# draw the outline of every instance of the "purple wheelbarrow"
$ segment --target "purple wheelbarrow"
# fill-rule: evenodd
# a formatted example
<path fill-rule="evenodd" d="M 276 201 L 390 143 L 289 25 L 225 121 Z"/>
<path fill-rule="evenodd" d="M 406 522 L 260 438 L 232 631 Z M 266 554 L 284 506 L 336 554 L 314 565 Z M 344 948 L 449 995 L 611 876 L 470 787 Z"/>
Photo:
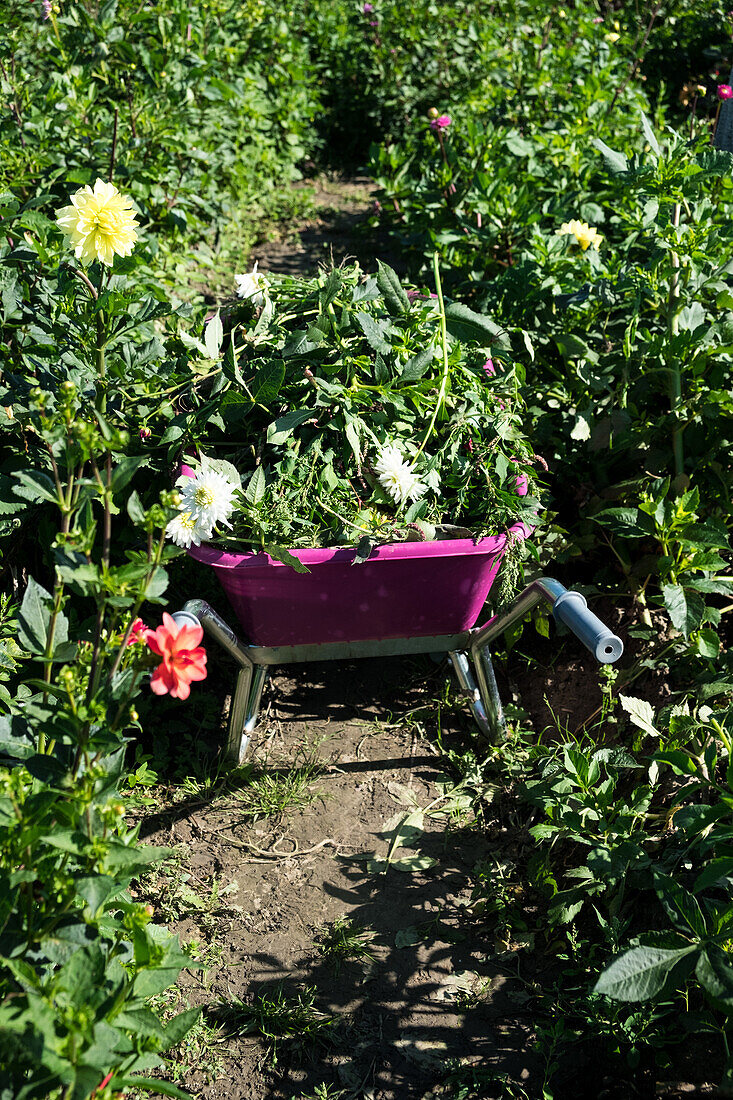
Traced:
<path fill-rule="evenodd" d="M 542 600 L 551 605 L 554 617 L 565 624 L 603 664 L 618 660 L 624 645 L 588 608 L 584 597 L 550 578 L 537 578 L 505 609 L 481 625 L 476 625 L 510 540 L 525 539 L 530 530 L 518 523 L 505 534 L 473 542 L 469 539 L 391 544 L 377 547 L 366 562 L 354 566 L 355 548 L 292 550 L 310 571 L 302 574 L 262 553 L 228 554 L 207 545 L 190 549 L 190 556 L 214 569 L 243 631 L 242 641 L 205 601 L 192 599 L 173 618 L 203 627 L 241 667 L 230 709 L 227 756 L 241 765 L 258 718 L 264 685 L 272 666 L 337 659 L 447 653 L 481 732 L 498 736 L 506 725 L 488 644 Z"/>

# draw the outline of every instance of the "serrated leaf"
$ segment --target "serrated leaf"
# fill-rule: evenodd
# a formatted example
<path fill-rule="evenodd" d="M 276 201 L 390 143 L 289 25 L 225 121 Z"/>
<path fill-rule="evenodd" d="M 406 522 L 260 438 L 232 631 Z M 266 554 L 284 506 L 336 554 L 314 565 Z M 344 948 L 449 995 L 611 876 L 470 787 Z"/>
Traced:
<path fill-rule="evenodd" d="M 647 733 L 653 736 L 659 737 L 659 732 L 654 725 L 655 715 L 653 707 L 647 701 L 632 697 L 619 695 L 619 699 L 623 708 L 629 715 L 632 722 Z"/>
<path fill-rule="evenodd" d="M 388 321 L 374 318 L 366 312 L 357 313 L 356 319 L 371 347 L 376 351 L 384 355 L 390 355 L 392 347 L 388 337 L 391 333 L 392 327 Z"/>
<path fill-rule="evenodd" d="M 264 498 L 266 490 L 266 475 L 263 467 L 259 465 L 253 473 L 244 492 L 244 496 L 249 503 L 255 506 Z"/>
<path fill-rule="evenodd" d="M 58 503 L 58 496 L 55 485 L 51 477 L 42 471 L 32 470 L 14 471 L 13 476 L 20 483 L 13 487 L 14 494 L 22 498 L 37 503 L 42 500 Z"/>
<path fill-rule="evenodd" d="M 435 349 L 433 345 L 423 349 L 407 361 L 401 369 L 400 376 L 400 381 L 411 381 L 416 380 L 424 375 L 427 371 L 435 356 Z"/>
<path fill-rule="evenodd" d="M 631 949 L 614 961 L 598 980 L 593 991 L 605 995 L 615 1000 L 636 1002 L 648 1000 L 658 994 L 672 974 L 677 970 L 678 978 L 692 969 L 695 954 L 698 949 L 695 944 L 684 948 L 670 949 L 643 946 Z"/>
<path fill-rule="evenodd" d="M 53 597 L 30 576 L 18 617 L 18 639 L 21 645 L 35 655 L 41 656 L 45 654 L 51 622 L 51 608 L 53 604 Z M 68 639 L 68 621 L 63 612 L 59 612 L 56 619 L 50 649 L 52 656 Z"/>
<path fill-rule="evenodd" d="M 507 336 L 500 326 L 495 323 L 490 317 L 476 312 L 464 304 L 455 302 L 448 305 L 445 310 L 446 326 L 450 335 L 461 342 L 474 342 L 484 345 L 488 345 L 499 350 L 509 350 L 510 346 Z"/>
<path fill-rule="evenodd" d="M 705 604 L 703 598 L 694 591 L 688 590 L 680 585 L 663 585 L 662 590 L 664 604 L 672 624 L 687 639 L 691 632 L 699 627 L 705 611 Z"/>
<path fill-rule="evenodd" d="M 378 260 L 378 267 L 377 284 L 385 302 L 388 312 L 394 316 L 400 316 L 410 311 L 410 301 L 395 271 L 388 265 Z"/>

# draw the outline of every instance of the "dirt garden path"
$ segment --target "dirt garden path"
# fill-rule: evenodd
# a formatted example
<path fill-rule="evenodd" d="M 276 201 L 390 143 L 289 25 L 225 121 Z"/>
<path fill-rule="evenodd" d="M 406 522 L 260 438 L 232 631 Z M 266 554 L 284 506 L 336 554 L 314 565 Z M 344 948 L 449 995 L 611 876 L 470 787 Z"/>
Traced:
<path fill-rule="evenodd" d="M 247 774 L 210 798 L 199 796 L 160 808 L 142 823 L 144 841 L 179 846 L 181 864 L 150 882 L 149 899 L 166 914 L 177 912 L 171 925 L 185 943 L 197 943 L 208 969 L 184 975 L 180 984 L 186 1003 L 203 1006 L 207 1029 L 221 1027 L 216 1037 L 202 1031 L 180 1055 L 182 1064 L 195 1053 L 194 1067 L 181 1081 L 198 1098 L 273 1100 L 318 1096 L 317 1086 L 332 1086 L 320 1095 L 397 1100 L 443 1095 L 433 1087 L 444 1078 L 449 1058 L 523 1080 L 537 1071 L 530 1020 L 523 1010 L 529 976 L 518 965 L 523 942 L 496 942 L 494 926 L 471 907 L 472 883 L 495 859 L 508 860 L 528 837 L 492 809 L 490 827 L 478 829 L 472 814 L 429 817 L 394 857 L 430 864 L 426 869 L 385 869 L 364 856 L 385 859 L 396 820 L 414 805 L 425 807 L 440 795 L 445 772 L 435 742 L 440 721 L 445 744 L 463 736 L 470 723 L 455 707 L 443 704 L 447 671 L 422 660 L 401 659 L 386 665 L 376 661 L 321 665 L 274 677 L 264 718 L 252 750 L 256 773 L 282 784 L 299 771 L 308 780 L 281 813 L 251 819 L 263 802 L 250 799 Z M 236 1013 L 237 1002 L 256 1003 L 258 998 L 297 1000 L 304 990 L 314 990 L 312 1017 L 317 1025 L 320 1012 L 333 1022 L 309 1035 L 306 1012 L 301 1036 L 273 1043 L 246 1032 L 252 1021 Z M 345 918 L 360 931 L 371 957 L 342 961 L 318 948 L 320 937 Z"/>

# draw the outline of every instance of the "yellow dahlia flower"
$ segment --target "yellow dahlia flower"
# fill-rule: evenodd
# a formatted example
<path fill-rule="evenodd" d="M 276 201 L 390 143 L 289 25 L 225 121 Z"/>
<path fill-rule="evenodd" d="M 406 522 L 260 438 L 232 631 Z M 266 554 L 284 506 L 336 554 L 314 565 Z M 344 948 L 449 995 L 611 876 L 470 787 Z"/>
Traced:
<path fill-rule="evenodd" d="M 104 264 L 111 265 L 115 254 L 122 256 L 130 255 L 137 239 L 136 228 L 138 224 L 132 205 L 131 199 L 120 194 L 115 186 L 98 178 L 93 189 L 88 185 L 78 190 L 71 198 L 71 204 L 60 210 L 57 215 L 57 223 L 66 236 L 78 259 L 87 264 L 97 260 Z"/>
<path fill-rule="evenodd" d="M 597 251 L 603 238 L 596 228 L 578 220 L 572 220 L 564 224 L 555 232 L 559 235 L 569 235 L 574 236 L 577 242 L 585 252 L 591 246 Z"/>

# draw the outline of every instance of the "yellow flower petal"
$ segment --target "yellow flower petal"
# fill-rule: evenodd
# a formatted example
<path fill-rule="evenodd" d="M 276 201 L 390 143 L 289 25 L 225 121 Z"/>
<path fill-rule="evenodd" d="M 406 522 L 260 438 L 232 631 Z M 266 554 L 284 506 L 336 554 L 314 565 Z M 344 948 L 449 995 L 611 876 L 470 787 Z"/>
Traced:
<path fill-rule="evenodd" d="M 114 255 L 129 256 L 137 239 L 136 229 L 138 225 L 130 198 L 120 194 L 115 186 L 98 178 L 93 189 L 87 185 L 76 192 L 71 198 L 71 204 L 61 209 L 57 215 L 57 223 L 64 233 L 77 258 L 86 264 L 98 261 L 109 266 L 113 263 Z"/>

